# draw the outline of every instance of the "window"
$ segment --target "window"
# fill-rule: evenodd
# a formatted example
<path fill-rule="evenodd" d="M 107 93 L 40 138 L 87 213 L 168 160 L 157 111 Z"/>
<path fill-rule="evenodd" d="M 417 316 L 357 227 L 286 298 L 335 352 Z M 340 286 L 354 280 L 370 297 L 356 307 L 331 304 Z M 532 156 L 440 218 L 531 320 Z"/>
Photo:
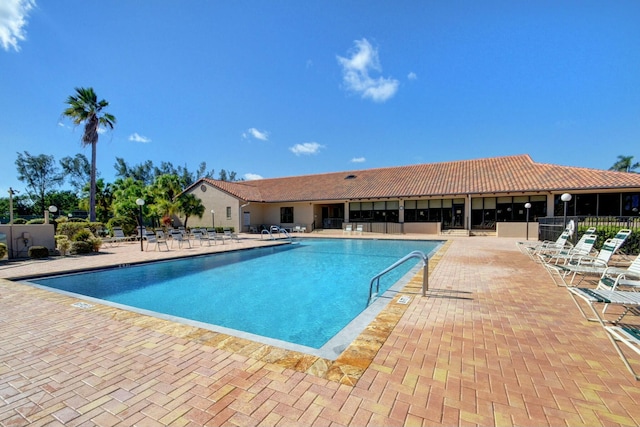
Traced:
<path fill-rule="evenodd" d="M 562 194 L 554 195 L 554 216 L 564 216 L 565 204 L 566 203 L 566 212 L 567 216 L 575 216 L 575 204 L 576 198 L 574 194 L 569 202 L 563 202 L 561 199 Z"/>
<path fill-rule="evenodd" d="M 439 221 L 441 212 L 441 200 L 409 200 L 404 202 L 404 218 L 405 222 L 428 222 Z"/>
<path fill-rule="evenodd" d="M 227 219 L 231 219 L 232 218 L 231 213 L 231 207 L 226 207 L 226 213 Z"/>
<path fill-rule="evenodd" d="M 574 196 L 576 200 L 576 210 L 575 214 L 579 216 L 588 216 L 597 214 L 597 194 L 579 194 Z"/>
<path fill-rule="evenodd" d="M 435 200 L 429 200 L 428 220 L 431 222 L 440 222 L 443 218 L 442 211 L 442 207 L 443 203 L 441 199 Z"/>
<path fill-rule="evenodd" d="M 529 216 L 529 220 L 534 221 L 538 218 L 546 216 L 546 195 L 537 195 L 535 196 L 495 197 L 473 198 L 471 206 L 471 224 L 472 228 L 495 228 L 495 221 L 515 221 L 522 222 L 526 221 L 527 216 L 526 203 L 530 203 L 531 207 L 528 212 Z"/>
<path fill-rule="evenodd" d="M 615 216 L 620 215 L 621 209 L 621 193 L 605 193 L 599 195 L 598 210 L 598 215 L 603 216 Z"/>
<path fill-rule="evenodd" d="M 292 207 L 281 207 L 280 210 L 280 222 L 283 223 L 293 223 L 294 221 L 294 208 Z"/>
<path fill-rule="evenodd" d="M 351 202 L 349 205 L 349 219 L 353 222 L 395 222 L 399 222 L 399 201 L 377 201 L 375 202 Z"/>
<path fill-rule="evenodd" d="M 622 199 L 622 216 L 638 216 L 640 208 L 640 193 L 624 193 Z"/>

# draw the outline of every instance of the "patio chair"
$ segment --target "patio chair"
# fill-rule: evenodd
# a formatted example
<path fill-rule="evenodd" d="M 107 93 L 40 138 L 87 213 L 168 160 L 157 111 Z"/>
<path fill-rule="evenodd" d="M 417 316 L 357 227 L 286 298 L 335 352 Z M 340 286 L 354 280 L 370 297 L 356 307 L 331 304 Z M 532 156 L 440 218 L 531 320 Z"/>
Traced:
<path fill-rule="evenodd" d="M 163 231 L 159 230 L 154 233 L 149 231 L 146 232 L 144 238 L 147 242 L 146 249 L 144 250 L 148 251 L 150 243 L 155 245 L 155 250 L 160 250 L 160 246 L 163 245 L 165 246 L 167 251 L 169 251 L 169 247 L 165 236 Z"/>
<path fill-rule="evenodd" d="M 572 219 L 555 242 L 547 240 L 535 243 L 526 242 L 518 242 L 520 250 L 524 253 L 528 254 L 532 259 L 536 258 L 538 253 L 550 250 L 559 250 L 569 248 L 573 246 L 569 241 L 569 239 L 573 234 L 575 226 Z"/>
<path fill-rule="evenodd" d="M 609 267 L 605 269 L 598 283 L 598 289 L 604 289 L 615 290 L 620 286 L 625 287 L 640 288 L 640 256 L 639 254 L 627 268 L 613 267 Z"/>
<path fill-rule="evenodd" d="M 618 231 L 614 237 L 617 241 L 617 243 L 616 250 L 617 250 L 624 244 L 626 240 L 632 232 L 630 229 L 622 229 Z"/>
<path fill-rule="evenodd" d="M 567 249 L 559 249 L 544 251 L 540 251 L 537 255 L 538 261 L 545 263 L 553 263 L 557 264 L 561 262 L 564 263 L 573 257 L 583 255 L 589 255 L 593 249 L 598 237 L 597 234 L 585 233 L 576 244 L 576 245 Z"/>
<path fill-rule="evenodd" d="M 209 242 L 214 241 L 214 244 L 217 244 L 217 240 L 222 240 L 223 245 L 224 243 L 224 239 L 223 239 L 219 236 L 215 230 L 216 229 L 210 228 L 212 229 L 207 229 L 207 237 L 209 241 Z"/>
<path fill-rule="evenodd" d="M 173 247 L 174 242 L 178 242 L 178 246 L 180 249 L 184 243 L 188 244 L 189 248 L 191 248 L 191 244 L 189 239 L 188 236 L 184 236 L 180 230 L 175 230 L 175 229 L 170 231 L 171 241 L 172 239 L 171 247 Z"/>
<path fill-rule="evenodd" d="M 352 232 L 352 226 L 353 225 L 349 224 L 347 226 L 346 224 L 344 231 L 343 229 L 343 234 L 351 234 Z"/>
<path fill-rule="evenodd" d="M 357 224 L 355 233 L 358 235 L 362 235 L 363 229 L 363 225 L 358 225 Z"/>
<path fill-rule="evenodd" d="M 565 264 L 551 264 L 547 263 L 543 264 L 551 276 L 555 284 L 559 286 L 578 286 L 586 277 L 595 275 L 600 276 L 603 274 L 604 270 L 608 268 L 608 263 L 616 249 L 617 240 L 613 239 L 608 239 L 604 243 L 597 256 L 581 255 L 569 258 Z M 581 279 L 576 285 L 572 285 L 576 275 L 580 275 Z M 564 279 L 569 275 L 572 279 L 568 282 Z M 556 280 L 556 275 L 559 280 Z"/>
<path fill-rule="evenodd" d="M 623 344 L 638 355 L 640 355 L 640 325 L 637 319 L 640 312 L 640 292 L 607 290 L 603 289 L 573 288 L 569 288 L 570 294 L 581 313 L 585 318 L 591 321 L 597 321 L 604 329 L 618 354 L 627 368 L 636 380 L 640 380 L 640 376 L 634 370 L 619 343 Z M 615 305 L 620 307 L 622 312 L 618 314 L 616 320 L 608 320 L 603 317 L 595 307 L 596 304 L 603 304 L 607 306 Z M 585 302 L 594 314 L 594 318 L 589 318 L 580 304 L 577 298 Z M 621 323 L 630 312 L 635 319 L 633 323 Z"/>
<path fill-rule="evenodd" d="M 195 240 L 199 241 L 201 247 L 205 241 L 209 247 L 210 245 L 210 241 L 206 230 L 204 229 L 199 229 L 197 228 L 192 230 L 192 234 Z"/>
<path fill-rule="evenodd" d="M 236 242 L 239 242 L 239 235 L 238 237 L 237 233 L 232 233 L 231 230 L 227 230 L 224 230 L 223 240 L 223 244 L 225 239 L 232 241 L 232 240 L 236 240 Z"/>
<path fill-rule="evenodd" d="M 126 236 L 122 228 L 118 227 L 113 227 L 113 236 L 111 239 L 111 243 L 114 244 L 121 242 L 131 241 L 133 237 Z"/>

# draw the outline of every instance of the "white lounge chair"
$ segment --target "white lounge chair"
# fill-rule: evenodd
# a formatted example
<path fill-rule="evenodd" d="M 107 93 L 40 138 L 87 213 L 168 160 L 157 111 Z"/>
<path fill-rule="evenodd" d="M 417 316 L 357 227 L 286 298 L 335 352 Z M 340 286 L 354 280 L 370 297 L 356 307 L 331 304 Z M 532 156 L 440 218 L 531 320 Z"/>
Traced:
<path fill-rule="evenodd" d="M 608 239 L 604 243 L 597 256 L 583 255 L 572 257 L 564 264 L 553 264 L 545 263 L 544 265 L 554 281 L 557 286 L 576 286 L 580 284 L 585 277 L 594 275 L 601 276 L 608 267 L 608 263 L 616 249 L 616 239 Z M 572 285 L 576 275 L 580 275 L 581 279 L 576 285 Z M 568 283 L 565 278 L 571 275 L 571 279 Z"/>
<path fill-rule="evenodd" d="M 527 254 L 534 259 L 536 259 L 538 254 L 539 253 L 550 250 L 559 250 L 569 248 L 573 246 L 569 241 L 569 240 L 573 234 L 575 226 L 572 219 L 560 235 L 556 241 L 550 241 L 546 240 L 541 242 L 532 243 L 528 242 L 518 242 L 521 251 Z"/>
<path fill-rule="evenodd" d="M 207 230 L 207 235 L 209 242 L 213 241 L 217 246 L 217 240 L 222 240 L 223 245 L 224 243 L 224 239 L 221 238 L 213 228 Z"/>
<path fill-rule="evenodd" d="M 630 313 L 634 314 L 635 318 L 640 312 L 640 292 L 610 290 L 600 289 L 576 288 L 569 288 L 570 293 L 583 316 L 589 320 L 598 322 L 603 327 L 621 359 L 627 368 L 632 374 L 636 380 L 640 380 L 640 376 L 634 370 L 619 343 L 623 343 L 628 348 L 640 356 L 640 327 L 636 319 L 632 324 L 622 323 L 622 320 Z M 596 304 L 603 304 L 606 306 L 616 305 L 621 307 L 622 313 L 618 314 L 616 320 L 608 320 L 603 317 L 595 307 Z M 589 318 L 580 304 L 578 298 L 587 303 L 594 315 L 594 318 Z"/>
<path fill-rule="evenodd" d="M 351 234 L 352 232 L 352 225 L 350 224 L 346 225 L 343 231 L 343 234 Z"/>
<path fill-rule="evenodd" d="M 584 233 L 576 245 L 567 249 L 559 249 L 544 251 L 540 251 L 537 255 L 539 261 L 545 263 L 564 263 L 568 260 L 576 256 L 585 255 L 589 255 L 593 249 L 598 237 L 597 234 L 590 234 Z"/>
<path fill-rule="evenodd" d="M 230 240 L 230 241 L 234 240 L 237 242 L 239 242 L 239 235 L 238 237 L 237 233 L 234 233 L 227 229 L 228 230 L 224 230 L 223 240 L 223 244 L 225 239 Z"/>
<path fill-rule="evenodd" d="M 363 225 L 358 225 L 357 224 L 355 233 L 358 235 L 362 235 L 363 229 Z"/>
<path fill-rule="evenodd" d="M 173 247 L 174 242 L 178 241 L 178 247 L 181 248 L 183 244 L 187 243 L 186 244 L 191 248 L 191 244 L 189 239 L 188 236 L 183 236 L 183 233 L 179 230 L 171 230 L 169 233 L 171 237 L 172 243 L 171 242 L 171 247 Z"/>
<path fill-rule="evenodd" d="M 150 243 L 155 245 L 155 250 L 160 250 L 160 246 L 162 245 L 166 247 L 168 252 L 169 248 L 166 237 L 163 232 L 164 231 L 159 230 L 154 233 L 149 231 L 145 234 L 144 238 L 147 242 L 146 249 L 144 250 L 148 251 Z"/>
<path fill-rule="evenodd" d="M 192 234 L 194 239 L 200 242 L 200 246 L 201 246 L 206 242 L 207 245 L 210 246 L 210 239 L 209 239 L 207 231 L 205 229 L 201 229 L 195 228 L 196 229 L 192 229 Z"/>
<path fill-rule="evenodd" d="M 114 244 L 114 245 L 120 242 L 124 242 L 131 241 L 133 238 L 129 236 L 126 236 L 122 228 L 118 227 L 113 227 L 113 237 L 111 238 L 110 243 Z"/>
<path fill-rule="evenodd" d="M 627 268 L 613 267 L 609 267 L 605 269 L 598 283 L 598 288 L 601 289 L 617 290 L 618 286 L 624 288 L 631 287 L 636 289 L 640 288 L 640 256 L 639 254 Z"/>
<path fill-rule="evenodd" d="M 614 237 L 617 241 L 616 246 L 616 250 L 617 250 L 624 244 L 626 240 L 632 232 L 632 230 L 628 229 L 622 229 L 618 231 Z"/>

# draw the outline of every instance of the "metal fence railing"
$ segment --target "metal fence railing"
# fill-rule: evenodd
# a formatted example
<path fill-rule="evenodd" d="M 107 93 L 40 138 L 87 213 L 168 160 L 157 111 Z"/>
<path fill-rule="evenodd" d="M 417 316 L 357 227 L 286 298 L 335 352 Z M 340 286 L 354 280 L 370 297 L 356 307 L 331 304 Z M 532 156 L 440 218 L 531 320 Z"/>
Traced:
<path fill-rule="evenodd" d="M 636 232 L 640 232 L 640 217 L 613 217 L 609 216 L 605 217 L 589 216 L 566 216 L 566 222 L 573 220 L 577 228 L 577 232 L 573 234 L 571 241 L 574 243 L 580 238 L 580 231 L 590 227 L 595 227 L 601 232 L 614 234 L 619 230 L 625 228 Z M 538 219 L 539 225 L 539 240 L 548 240 L 555 241 L 561 234 L 565 226 L 565 216 L 559 217 L 544 217 Z"/>

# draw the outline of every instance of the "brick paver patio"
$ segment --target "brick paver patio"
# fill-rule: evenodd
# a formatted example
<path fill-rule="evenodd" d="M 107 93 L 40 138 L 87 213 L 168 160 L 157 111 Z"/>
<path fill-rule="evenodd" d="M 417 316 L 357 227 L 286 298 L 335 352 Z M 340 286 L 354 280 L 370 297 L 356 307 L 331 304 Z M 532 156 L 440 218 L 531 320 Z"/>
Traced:
<path fill-rule="evenodd" d="M 69 303 L 71 298 L 0 279 L 0 426 L 44 425 L 99 426 L 301 425 L 314 426 L 545 425 L 621 425 L 640 425 L 640 384 L 630 375 L 599 324 L 584 320 L 566 290 L 555 286 L 542 268 L 517 250 L 514 238 L 472 237 L 453 239 L 431 272 L 428 298 L 414 294 L 398 323 L 353 385 L 281 366 L 231 349 L 222 349 L 168 330 L 160 330 L 127 321 L 127 316 L 108 310 L 76 308 Z M 141 253 L 136 245 L 124 246 L 111 254 L 63 260 L 0 265 L 0 277 L 13 277 L 36 272 L 72 268 L 107 262 L 134 262 L 145 257 L 163 257 L 157 253 Z"/>

